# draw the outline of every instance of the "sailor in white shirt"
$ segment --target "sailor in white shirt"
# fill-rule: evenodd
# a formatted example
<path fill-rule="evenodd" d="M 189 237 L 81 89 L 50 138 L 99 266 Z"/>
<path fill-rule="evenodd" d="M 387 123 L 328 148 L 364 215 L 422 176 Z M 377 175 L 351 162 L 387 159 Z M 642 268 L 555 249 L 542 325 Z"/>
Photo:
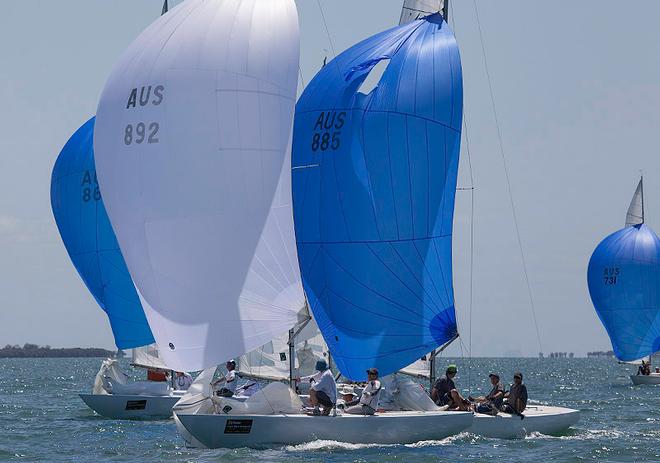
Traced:
<path fill-rule="evenodd" d="M 193 384 L 193 379 L 191 375 L 187 373 L 183 372 L 176 372 L 176 375 L 174 379 L 174 386 L 175 390 L 186 390 Z"/>
<path fill-rule="evenodd" d="M 343 413 L 353 414 L 372 415 L 377 411 L 378 407 L 379 398 L 382 387 L 381 383 L 378 379 L 379 373 L 376 368 L 367 369 L 368 379 L 367 384 L 363 390 L 360 399 L 355 404 L 349 403 L 350 406 L 345 409 Z"/>
<path fill-rule="evenodd" d="M 323 359 L 316 361 L 316 367 L 317 373 L 311 376 L 300 378 L 299 381 L 308 381 L 311 383 L 310 394 L 310 402 L 314 409 L 314 415 L 329 415 L 332 410 L 335 406 L 337 401 L 337 389 L 335 380 L 331 370 L 328 367 L 327 362 Z M 320 407 L 324 407 L 322 413 Z"/>
<path fill-rule="evenodd" d="M 227 372 L 225 376 L 220 378 L 213 383 L 214 389 L 218 384 L 223 384 L 222 388 L 217 391 L 217 395 L 223 397 L 230 397 L 234 396 L 236 389 L 237 385 L 237 381 L 239 377 L 235 370 L 236 366 L 236 362 L 233 360 L 231 360 L 226 363 Z"/>

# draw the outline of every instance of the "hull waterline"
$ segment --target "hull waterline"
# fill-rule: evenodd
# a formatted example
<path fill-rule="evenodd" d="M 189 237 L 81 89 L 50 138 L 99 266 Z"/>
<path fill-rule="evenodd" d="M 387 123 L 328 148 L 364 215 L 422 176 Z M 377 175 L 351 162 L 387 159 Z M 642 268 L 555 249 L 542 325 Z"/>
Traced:
<path fill-rule="evenodd" d="M 136 395 L 112 395 L 90 394 L 79 394 L 80 398 L 84 401 L 87 406 L 103 417 L 114 419 L 135 419 L 148 420 L 169 419 L 172 415 L 172 409 L 176 403 L 180 400 L 181 396 L 158 396 Z"/>
<path fill-rule="evenodd" d="M 635 385 L 660 385 L 660 373 L 654 373 L 650 375 L 631 375 L 630 378 L 634 386 Z"/>
<path fill-rule="evenodd" d="M 442 439 L 459 433 L 469 428 L 473 419 L 473 414 L 466 412 L 389 412 L 371 416 L 343 415 L 322 417 L 303 415 L 224 415 L 176 413 L 177 419 L 187 432 L 181 434 L 192 436 L 196 442 L 206 448 L 262 448 L 280 445 L 295 445 L 318 440 L 329 440 L 359 444 L 403 444 Z M 194 446 L 195 442 L 187 441 L 188 445 Z"/>
<path fill-rule="evenodd" d="M 502 438 L 507 439 L 520 438 L 532 433 L 539 433 L 549 435 L 561 434 L 577 423 L 580 418 L 580 411 L 566 408 L 531 405 L 524 411 L 524 420 L 518 416 L 502 413 L 495 416 L 476 414 L 472 426 L 469 430 L 471 433 L 491 438 Z"/>

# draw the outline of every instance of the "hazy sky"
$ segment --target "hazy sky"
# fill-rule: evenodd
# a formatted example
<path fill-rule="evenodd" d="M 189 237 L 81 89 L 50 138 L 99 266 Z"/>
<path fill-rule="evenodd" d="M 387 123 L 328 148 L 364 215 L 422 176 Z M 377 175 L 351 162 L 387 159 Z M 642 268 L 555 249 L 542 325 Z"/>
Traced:
<path fill-rule="evenodd" d="M 611 348 L 591 305 L 586 284 L 586 267 L 592 250 L 603 237 L 621 227 L 641 169 L 646 173 L 647 223 L 660 231 L 660 189 L 658 141 L 660 124 L 660 1 L 638 0 L 622 8 L 619 0 L 591 0 L 550 2 L 537 0 L 454 0 L 455 28 L 463 57 L 468 134 L 475 188 L 473 322 L 469 321 L 470 192 L 458 192 L 455 226 L 454 280 L 459 324 L 465 350 L 472 343 L 473 355 L 536 355 L 538 348 L 509 199 L 479 35 L 477 11 L 484 37 L 487 59 L 544 351 L 584 352 Z M 49 195 L 51 167 L 68 137 L 94 113 L 105 79 L 118 55 L 159 14 L 162 0 L 0 0 L 0 297 L 0 345 L 30 342 L 60 346 L 114 346 L 109 324 L 76 273 L 59 238 L 50 209 Z M 402 0 L 321 0 L 336 52 L 397 23 Z M 309 82 L 326 54 L 332 55 L 316 0 L 298 0 L 302 39 L 302 74 Z M 459 187 L 469 187 L 468 152 L 464 136 Z M 450 353 L 461 354 L 458 344 Z"/>

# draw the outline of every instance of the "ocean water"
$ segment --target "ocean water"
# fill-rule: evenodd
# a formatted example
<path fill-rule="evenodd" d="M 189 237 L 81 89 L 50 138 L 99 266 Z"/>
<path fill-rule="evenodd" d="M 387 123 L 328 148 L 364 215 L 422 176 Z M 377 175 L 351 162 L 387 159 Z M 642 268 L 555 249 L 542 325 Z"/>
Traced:
<path fill-rule="evenodd" d="M 515 370 L 523 371 L 531 400 L 579 409 L 583 415 L 577 426 L 561 436 L 532 435 L 518 440 L 489 439 L 464 433 L 441 441 L 424 442 L 412 445 L 372 446 L 323 441 L 268 450 L 199 450 L 186 448 L 172 421 L 114 421 L 95 416 L 78 397 L 77 393 L 89 391 L 101 359 L 0 359 L 0 461 L 99 462 L 103 461 L 180 462 L 427 462 L 440 461 L 469 462 L 494 461 L 526 462 L 539 461 L 570 462 L 594 461 L 631 462 L 660 461 L 660 386 L 633 387 L 627 376 L 635 368 L 604 359 L 593 360 L 581 359 L 558 360 L 552 359 L 441 359 L 439 368 L 451 361 L 459 366 L 457 385 L 467 393 L 477 394 L 487 389 L 487 373 L 493 370 L 501 373 L 503 378 L 510 378 Z"/>

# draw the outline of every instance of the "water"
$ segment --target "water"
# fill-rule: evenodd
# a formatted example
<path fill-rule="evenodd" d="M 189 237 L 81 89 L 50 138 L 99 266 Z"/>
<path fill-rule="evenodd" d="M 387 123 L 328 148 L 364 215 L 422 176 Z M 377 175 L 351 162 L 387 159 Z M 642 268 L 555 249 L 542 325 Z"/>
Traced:
<path fill-rule="evenodd" d="M 536 435 L 517 440 L 486 439 L 465 433 L 442 441 L 390 446 L 349 445 L 333 442 L 318 442 L 269 450 L 198 450 L 185 448 L 172 421 L 146 422 L 114 421 L 95 416 L 78 397 L 77 393 L 91 390 L 93 379 L 100 365 L 100 359 L 13 359 L 0 361 L 0 461 L 76 461 L 207 462 L 429 462 L 442 460 L 475 462 L 505 459 L 512 462 L 547 461 L 606 461 L 625 462 L 660 461 L 660 386 L 632 387 L 627 376 L 634 368 L 610 360 L 492 359 L 455 360 L 459 367 L 458 387 L 465 389 L 472 383 L 471 393 L 487 390 L 487 372 L 499 371 L 503 378 L 510 378 L 515 370 L 523 371 L 532 400 L 575 408 L 582 412 L 582 419 L 574 429 L 559 437 Z"/>

